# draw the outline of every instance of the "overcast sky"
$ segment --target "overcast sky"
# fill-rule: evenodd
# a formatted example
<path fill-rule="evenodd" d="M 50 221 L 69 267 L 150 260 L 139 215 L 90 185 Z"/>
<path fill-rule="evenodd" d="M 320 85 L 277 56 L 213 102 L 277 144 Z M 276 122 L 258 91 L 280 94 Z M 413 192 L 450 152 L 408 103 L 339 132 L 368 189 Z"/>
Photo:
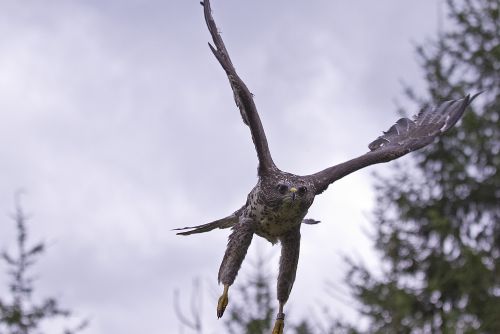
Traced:
<path fill-rule="evenodd" d="M 225 216 L 241 206 L 256 181 L 257 160 L 248 129 L 242 122 L 225 75 L 208 48 L 209 37 L 198 1 L 175 0 L 161 1 L 5 1 L 0 2 L 0 249 L 14 249 L 15 228 L 8 215 L 13 211 L 14 192 L 23 188 L 22 206 L 31 214 L 29 226 L 31 240 L 45 240 L 50 247 L 37 265 L 37 296 L 56 296 L 62 304 L 92 321 L 85 334 L 180 333 L 182 328 L 174 313 L 172 302 L 175 288 L 186 298 L 182 305 L 187 311 L 194 277 L 202 278 L 204 333 L 222 333 L 222 320 L 216 321 L 217 272 L 226 244 L 228 230 L 187 237 L 176 236 L 172 228 L 205 223 Z M 422 90 L 422 78 L 416 62 L 413 43 L 435 35 L 438 15 L 437 0 L 319 1 L 212 0 L 213 13 L 237 70 L 254 95 L 275 162 L 282 170 L 305 175 L 366 152 L 368 144 L 397 119 L 393 100 L 402 96 L 401 79 Z M 375 269 L 379 266 L 365 231 L 370 231 L 369 215 L 373 206 L 372 173 L 388 171 L 388 166 L 377 166 L 356 173 L 337 182 L 316 200 L 308 216 L 322 221 L 321 225 L 303 226 L 301 254 L 297 279 L 287 307 L 302 319 L 321 302 L 327 303 L 333 314 L 353 319 L 353 309 L 342 300 L 324 296 L 325 282 L 332 281 L 346 294 L 341 282 L 346 270 L 340 256 L 350 253 Z M 258 252 L 273 258 L 267 266 L 275 278 L 279 248 L 255 237 L 247 257 L 254 260 Z M 6 297 L 6 278 L 3 263 L 0 267 L 0 295 Z M 235 285 L 242 283 L 251 266 L 246 261 Z"/>

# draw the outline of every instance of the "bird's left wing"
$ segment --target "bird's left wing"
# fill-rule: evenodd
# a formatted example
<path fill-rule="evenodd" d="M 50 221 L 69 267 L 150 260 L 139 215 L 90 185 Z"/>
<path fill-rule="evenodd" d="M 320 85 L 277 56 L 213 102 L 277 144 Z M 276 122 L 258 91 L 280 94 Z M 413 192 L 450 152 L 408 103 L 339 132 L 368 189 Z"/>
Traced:
<path fill-rule="evenodd" d="M 209 0 L 200 2 L 204 8 L 204 14 L 206 23 L 213 40 L 215 47 L 209 43 L 209 47 L 225 71 L 229 80 L 231 87 L 233 91 L 236 104 L 240 110 L 243 121 L 250 129 L 253 141 L 257 152 L 259 163 L 258 173 L 261 175 L 275 168 L 268 146 L 267 140 L 252 95 L 246 85 L 238 75 L 234 67 L 212 16 L 210 4 Z"/>
<path fill-rule="evenodd" d="M 408 153 L 419 149 L 433 142 L 435 138 L 453 127 L 463 114 L 465 110 L 478 94 L 472 96 L 468 95 L 463 99 L 447 101 L 436 107 L 426 107 L 411 120 L 407 118 L 401 118 L 386 132 L 368 145 L 370 151 L 365 154 L 353 159 L 308 176 L 315 185 L 316 194 L 323 192 L 330 184 L 343 177 L 355 171 L 373 164 L 387 162 L 398 158 Z"/>

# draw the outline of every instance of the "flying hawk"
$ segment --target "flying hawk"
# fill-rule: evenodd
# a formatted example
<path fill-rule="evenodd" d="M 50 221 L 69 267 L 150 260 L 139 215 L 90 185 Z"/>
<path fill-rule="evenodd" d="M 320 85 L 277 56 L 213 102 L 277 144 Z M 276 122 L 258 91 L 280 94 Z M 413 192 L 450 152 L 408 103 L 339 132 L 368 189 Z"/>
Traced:
<path fill-rule="evenodd" d="M 477 95 L 445 102 L 436 107 L 426 107 L 411 120 L 407 118 L 401 118 L 386 132 L 368 145 L 369 152 L 343 163 L 330 167 L 311 175 L 301 176 L 282 171 L 274 164 L 268 145 L 264 130 L 250 91 L 236 72 L 211 13 L 210 0 L 206 0 L 202 3 L 206 23 L 213 40 L 214 46 L 209 43 L 209 47 L 226 73 L 233 91 L 236 104 L 240 110 L 243 121 L 249 127 L 258 158 L 258 182 L 248 195 L 246 202 L 243 206 L 227 217 L 207 224 L 177 229 L 186 230 L 177 234 L 184 235 L 207 232 L 217 228 L 232 228 L 228 243 L 218 274 L 218 281 L 223 284 L 224 289 L 217 306 L 217 316 L 221 318 L 228 303 L 228 289 L 233 284 L 254 234 L 264 238 L 273 244 L 281 242 L 281 253 L 277 286 L 277 298 L 279 302 L 279 309 L 272 334 L 282 334 L 284 325 L 284 306 L 287 301 L 295 279 L 299 256 L 301 223 L 313 224 L 318 222 L 305 217 L 316 196 L 326 190 L 330 184 L 349 174 L 367 166 L 390 161 L 430 144 L 438 136 L 450 129 L 460 119 L 466 108 Z"/>

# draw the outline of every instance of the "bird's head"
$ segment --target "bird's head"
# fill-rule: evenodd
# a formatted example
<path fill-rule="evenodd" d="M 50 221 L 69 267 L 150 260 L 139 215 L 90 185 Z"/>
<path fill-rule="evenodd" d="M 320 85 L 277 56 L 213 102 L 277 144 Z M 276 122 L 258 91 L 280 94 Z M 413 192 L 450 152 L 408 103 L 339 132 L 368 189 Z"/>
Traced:
<path fill-rule="evenodd" d="M 272 202 L 274 207 L 284 205 L 288 207 L 295 207 L 304 209 L 308 209 L 313 202 L 315 196 L 315 192 L 312 185 L 306 180 L 298 176 L 287 173 L 281 177 L 275 178 L 266 182 L 265 187 L 266 200 L 270 205 Z"/>
<path fill-rule="evenodd" d="M 303 185 L 298 185 L 283 183 L 277 183 L 276 188 L 277 196 L 282 198 L 284 202 L 293 202 L 297 200 L 299 201 L 304 199 L 306 197 L 308 190 L 307 186 Z"/>

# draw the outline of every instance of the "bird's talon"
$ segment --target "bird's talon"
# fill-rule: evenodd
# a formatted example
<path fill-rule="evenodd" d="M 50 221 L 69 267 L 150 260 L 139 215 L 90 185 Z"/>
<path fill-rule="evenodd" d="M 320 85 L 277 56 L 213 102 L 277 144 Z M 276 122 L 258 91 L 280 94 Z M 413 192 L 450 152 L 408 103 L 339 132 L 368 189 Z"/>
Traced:
<path fill-rule="evenodd" d="M 274 326 L 272 333 L 273 334 L 283 334 L 284 324 L 284 313 L 278 313 Z"/>
<path fill-rule="evenodd" d="M 281 319 L 277 319 L 275 322 L 274 328 L 273 329 L 272 334 L 283 334 L 284 322 L 285 321 Z"/>
<path fill-rule="evenodd" d="M 218 301 L 217 310 L 217 317 L 220 318 L 223 316 L 226 307 L 227 307 L 229 299 L 228 298 L 228 290 L 229 286 L 228 285 L 224 285 L 224 289 L 223 294 L 219 297 Z"/>

